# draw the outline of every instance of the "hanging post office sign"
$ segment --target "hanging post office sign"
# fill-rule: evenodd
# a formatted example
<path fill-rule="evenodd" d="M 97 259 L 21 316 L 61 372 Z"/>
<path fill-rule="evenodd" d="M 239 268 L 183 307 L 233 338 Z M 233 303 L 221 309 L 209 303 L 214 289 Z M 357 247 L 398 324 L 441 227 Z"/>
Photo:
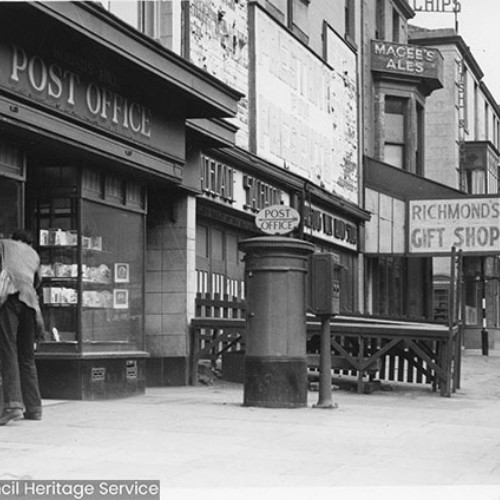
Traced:
<path fill-rule="evenodd" d="M 296 210 L 288 206 L 282 205 L 273 205 L 264 208 L 258 212 L 255 218 L 255 222 L 258 228 L 269 235 L 284 235 L 289 233 L 298 228 L 300 221 L 300 215 Z"/>
<path fill-rule="evenodd" d="M 453 247 L 469 254 L 500 254 L 500 197 L 489 197 L 479 198 L 468 197 L 456 199 L 412 200 L 408 202 L 408 251 L 412 254 L 449 254 Z"/>

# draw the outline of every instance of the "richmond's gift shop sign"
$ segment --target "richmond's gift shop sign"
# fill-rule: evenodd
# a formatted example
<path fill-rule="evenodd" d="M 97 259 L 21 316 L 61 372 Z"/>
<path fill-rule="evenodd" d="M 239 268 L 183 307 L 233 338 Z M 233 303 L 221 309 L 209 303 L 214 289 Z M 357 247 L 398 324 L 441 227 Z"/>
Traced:
<path fill-rule="evenodd" d="M 449 253 L 453 247 L 466 253 L 484 254 L 489 253 L 500 254 L 500 198 L 496 197 L 474 198 L 468 198 L 458 199 L 414 200 L 408 202 L 408 238 L 409 252 L 416 254 L 428 254 Z"/>

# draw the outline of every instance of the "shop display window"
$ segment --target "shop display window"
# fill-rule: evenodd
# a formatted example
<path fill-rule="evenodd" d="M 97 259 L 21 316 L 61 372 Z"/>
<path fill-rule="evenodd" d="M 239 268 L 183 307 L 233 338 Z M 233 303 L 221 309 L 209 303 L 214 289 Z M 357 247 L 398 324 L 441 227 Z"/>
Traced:
<path fill-rule="evenodd" d="M 41 258 L 42 284 L 40 288 L 40 302 L 48 335 L 40 349 L 47 351 L 62 351 L 135 350 L 142 349 L 143 340 L 144 266 L 144 210 L 138 209 L 146 203 L 137 192 L 144 193 L 134 186 L 132 195 L 128 195 L 128 183 L 115 177 L 108 180 L 104 174 L 74 169 L 72 173 L 57 174 L 57 170 L 51 167 L 48 171 L 54 181 L 51 187 L 35 190 L 38 184 L 33 178 L 31 201 L 32 228 L 37 238 L 37 249 Z M 64 197 L 64 186 L 66 182 L 73 186 Z M 127 204 L 128 199 L 132 200 L 130 208 Z"/>
<path fill-rule="evenodd" d="M 137 343 L 142 327 L 143 295 L 143 248 L 142 215 L 110 207 L 89 201 L 82 201 L 83 224 L 82 237 L 84 244 L 82 270 L 82 341 L 124 341 Z"/>

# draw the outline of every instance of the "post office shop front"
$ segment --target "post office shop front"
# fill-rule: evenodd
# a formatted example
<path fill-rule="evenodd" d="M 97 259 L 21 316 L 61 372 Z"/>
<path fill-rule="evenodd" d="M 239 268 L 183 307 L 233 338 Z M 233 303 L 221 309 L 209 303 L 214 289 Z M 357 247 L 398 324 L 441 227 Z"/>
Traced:
<path fill-rule="evenodd" d="M 148 355 L 144 316 L 148 197 L 158 189 L 182 194 L 186 118 L 231 116 L 236 105 L 236 94 L 230 89 L 142 35 L 98 6 L 84 2 L 8 3 L 0 5 L 0 231 L 6 237 L 18 226 L 32 230 L 40 257 L 43 280 L 40 290 L 40 300 L 47 330 L 46 340 L 38 345 L 37 360 L 43 397 L 94 399 L 142 393 L 145 389 L 145 365 Z"/>

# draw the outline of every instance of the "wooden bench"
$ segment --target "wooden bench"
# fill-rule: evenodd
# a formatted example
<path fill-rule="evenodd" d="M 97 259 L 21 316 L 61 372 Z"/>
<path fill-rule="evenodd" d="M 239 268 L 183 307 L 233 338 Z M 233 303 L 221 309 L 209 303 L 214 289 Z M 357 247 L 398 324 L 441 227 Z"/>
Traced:
<path fill-rule="evenodd" d="M 332 384 L 343 390 L 355 391 L 369 394 L 381 388 L 381 384 L 380 380 L 375 380 L 376 374 L 380 371 L 381 365 L 381 360 L 377 359 L 372 361 L 368 358 L 362 358 L 361 364 L 364 368 L 357 378 L 347 378 L 344 376 L 336 375 L 332 376 Z M 355 365 L 359 362 L 359 358 L 355 358 L 356 363 L 345 358 L 339 355 L 331 355 L 331 364 L 333 372 L 347 372 L 351 377 L 358 373 Z M 307 364 L 308 368 L 318 369 L 320 364 L 320 354 L 307 354 Z M 365 374 L 368 375 L 368 380 L 361 379 Z"/>
<path fill-rule="evenodd" d="M 439 387 L 442 396 L 449 396 L 460 384 L 460 337 L 458 324 L 449 325 L 415 321 L 395 320 L 365 316 L 337 316 L 331 320 L 332 370 L 357 375 L 358 392 L 366 392 L 366 374 L 372 383 L 375 376 L 380 380 L 414 383 L 431 383 L 434 391 Z M 223 354 L 245 350 L 246 323 L 244 317 L 244 304 L 199 297 L 197 301 L 197 313 L 211 315 L 192 318 L 191 325 L 190 383 L 196 383 L 198 362 L 203 359 L 210 359 L 213 367 Z M 307 317 L 308 367 L 319 368 L 318 345 L 309 341 L 321 335 L 321 323 L 315 318 Z"/>
<path fill-rule="evenodd" d="M 332 370 L 341 371 L 358 371 L 355 365 L 345 358 L 339 355 L 331 355 L 331 362 Z M 363 364 L 367 367 L 362 371 L 373 377 L 380 369 L 380 360 L 378 359 L 370 362 L 369 358 L 363 358 Z M 319 368 L 320 362 L 320 354 L 307 354 L 307 364 L 308 368 Z"/>

